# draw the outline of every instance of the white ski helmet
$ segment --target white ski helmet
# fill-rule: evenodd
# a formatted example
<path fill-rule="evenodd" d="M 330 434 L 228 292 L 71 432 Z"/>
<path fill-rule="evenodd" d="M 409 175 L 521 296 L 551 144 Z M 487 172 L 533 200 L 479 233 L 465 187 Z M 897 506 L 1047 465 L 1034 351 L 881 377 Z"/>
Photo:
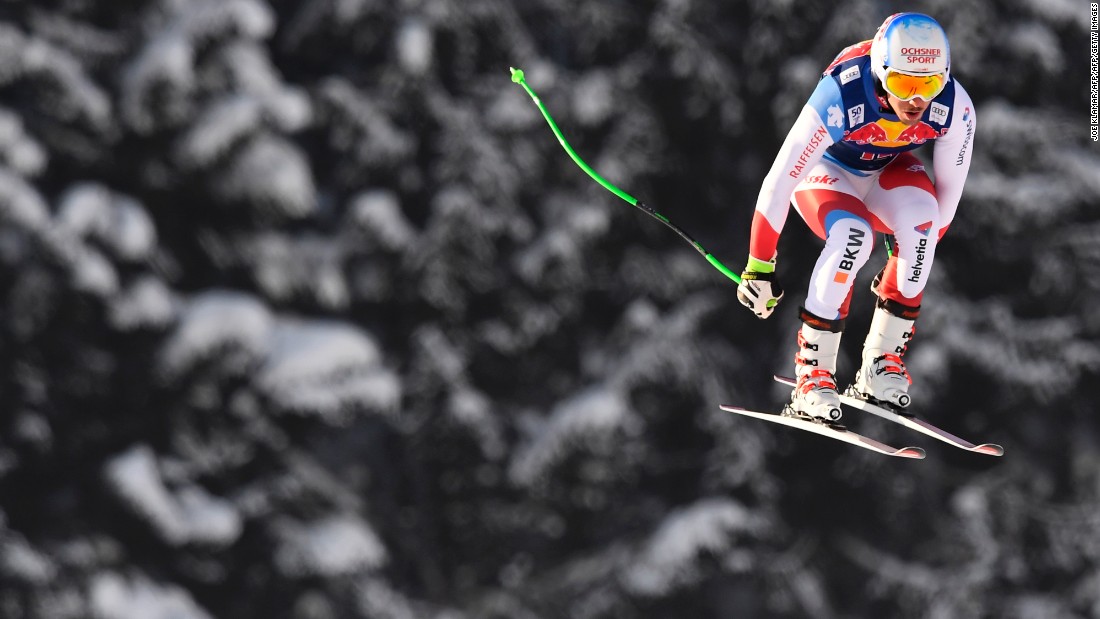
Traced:
<path fill-rule="evenodd" d="M 940 24 L 930 16 L 918 13 L 897 13 L 887 18 L 879 28 L 872 42 L 870 57 L 872 71 L 881 84 L 885 81 L 887 68 L 902 73 L 915 76 L 943 73 L 945 82 L 949 79 L 950 53 L 947 36 Z"/>

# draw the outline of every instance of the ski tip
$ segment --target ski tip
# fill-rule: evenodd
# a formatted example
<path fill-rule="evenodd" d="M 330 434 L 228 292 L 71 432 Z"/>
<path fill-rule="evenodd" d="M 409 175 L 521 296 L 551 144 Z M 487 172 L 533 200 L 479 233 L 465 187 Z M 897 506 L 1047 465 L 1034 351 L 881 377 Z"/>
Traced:
<path fill-rule="evenodd" d="M 900 457 L 915 459 L 926 459 L 926 453 L 922 448 L 914 447 L 906 447 L 900 449 L 892 455 Z"/>
<path fill-rule="evenodd" d="M 975 452 L 998 457 L 1003 456 L 1004 450 L 1002 446 L 996 444 L 989 443 L 985 444 L 981 444 L 970 450 Z"/>

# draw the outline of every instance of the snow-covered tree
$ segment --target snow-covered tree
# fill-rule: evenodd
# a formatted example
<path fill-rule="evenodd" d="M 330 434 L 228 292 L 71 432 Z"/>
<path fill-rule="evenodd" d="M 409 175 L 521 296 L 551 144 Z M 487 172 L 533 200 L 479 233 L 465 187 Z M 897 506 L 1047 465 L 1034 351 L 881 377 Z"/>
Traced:
<path fill-rule="evenodd" d="M 243 618 L 830 617 L 1082 617 L 1100 614 L 1096 417 L 1089 387 L 1100 373 L 1099 155 L 1087 138 L 1082 100 L 1089 21 L 1085 4 L 1031 0 L 897 3 L 685 2 L 606 3 L 559 0 L 130 0 L 114 2 L 0 2 L 0 616 L 13 619 Z M 779 248 L 788 300 L 766 324 L 739 309 L 730 284 L 669 230 L 596 185 L 572 162 L 506 68 L 520 67 L 579 154 L 605 177 L 677 221 L 732 268 L 744 257 L 755 196 L 765 170 L 826 63 L 898 9 L 935 14 L 952 36 L 952 73 L 965 83 L 981 113 L 971 176 L 956 219 L 942 244 L 909 362 L 922 415 L 961 434 L 1006 445 L 999 461 L 928 445 L 927 461 L 900 463 L 722 413 L 719 402 L 773 409 L 788 395 L 769 376 L 789 369 L 798 301 L 817 241 L 792 221 Z M 857 283 L 850 330 L 866 326 L 872 263 Z M 897 441 L 918 439 L 859 417 L 852 423 Z M 851 369 L 858 342 L 840 360 Z"/>

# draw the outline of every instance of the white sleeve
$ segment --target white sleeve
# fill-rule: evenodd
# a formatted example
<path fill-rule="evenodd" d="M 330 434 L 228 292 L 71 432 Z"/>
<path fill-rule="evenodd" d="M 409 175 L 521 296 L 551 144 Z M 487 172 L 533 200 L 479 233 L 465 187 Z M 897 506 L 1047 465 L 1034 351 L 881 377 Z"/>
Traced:
<path fill-rule="evenodd" d="M 934 143 L 933 166 L 937 196 L 939 205 L 941 230 L 949 225 L 954 219 L 968 173 L 974 145 L 974 135 L 976 131 L 976 114 L 973 102 L 963 87 L 956 80 L 953 110 L 954 118 L 946 134 L 936 139 Z"/>
<path fill-rule="evenodd" d="M 808 103 L 803 108 L 787 136 L 762 184 L 756 205 L 756 212 L 765 218 L 776 233 L 780 233 L 789 210 L 791 198 L 795 188 L 821 158 L 826 150 L 834 141 L 817 111 Z M 758 257 L 767 260 L 772 256 Z"/>

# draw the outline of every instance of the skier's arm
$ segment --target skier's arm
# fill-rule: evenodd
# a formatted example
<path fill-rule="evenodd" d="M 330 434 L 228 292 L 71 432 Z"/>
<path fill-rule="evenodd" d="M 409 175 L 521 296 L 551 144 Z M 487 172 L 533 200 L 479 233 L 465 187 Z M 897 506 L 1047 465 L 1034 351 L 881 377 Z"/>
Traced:
<path fill-rule="evenodd" d="M 954 118 L 946 134 L 936 139 L 933 154 L 933 167 L 940 214 L 940 237 L 945 232 L 955 216 L 969 169 L 974 146 L 974 135 L 976 131 L 976 114 L 974 105 L 970 97 L 960 84 L 956 81 L 955 86 Z"/>
<path fill-rule="evenodd" d="M 844 125 L 839 87 L 833 79 L 828 77 L 821 80 L 789 132 L 763 183 L 758 197 L 751 230 L 749 258 L 737 294 L 739 301 L 761 318 L 768 318 L 784 294 L 776 279 L 775 267 L 778 239 L 788 213 L 794 189 L 820 159 L 826 149 L 841 137 Z M 822 117 L 832 121 L 828 126 Z"/>
<path fill-rule="evenodd" d="M 794 123 L 761 186 L 753 219 L 749 247 L 749 266 L 760 266 L 760 262 L 770 262 L 774 260 L 779 237 L 789 211 L 791 198 L 795 188 L 821 158 L 827 148 L 842 137 L 844 124 L 840 92 L 834 79 L 827 77 L 822 79 Z"/>

